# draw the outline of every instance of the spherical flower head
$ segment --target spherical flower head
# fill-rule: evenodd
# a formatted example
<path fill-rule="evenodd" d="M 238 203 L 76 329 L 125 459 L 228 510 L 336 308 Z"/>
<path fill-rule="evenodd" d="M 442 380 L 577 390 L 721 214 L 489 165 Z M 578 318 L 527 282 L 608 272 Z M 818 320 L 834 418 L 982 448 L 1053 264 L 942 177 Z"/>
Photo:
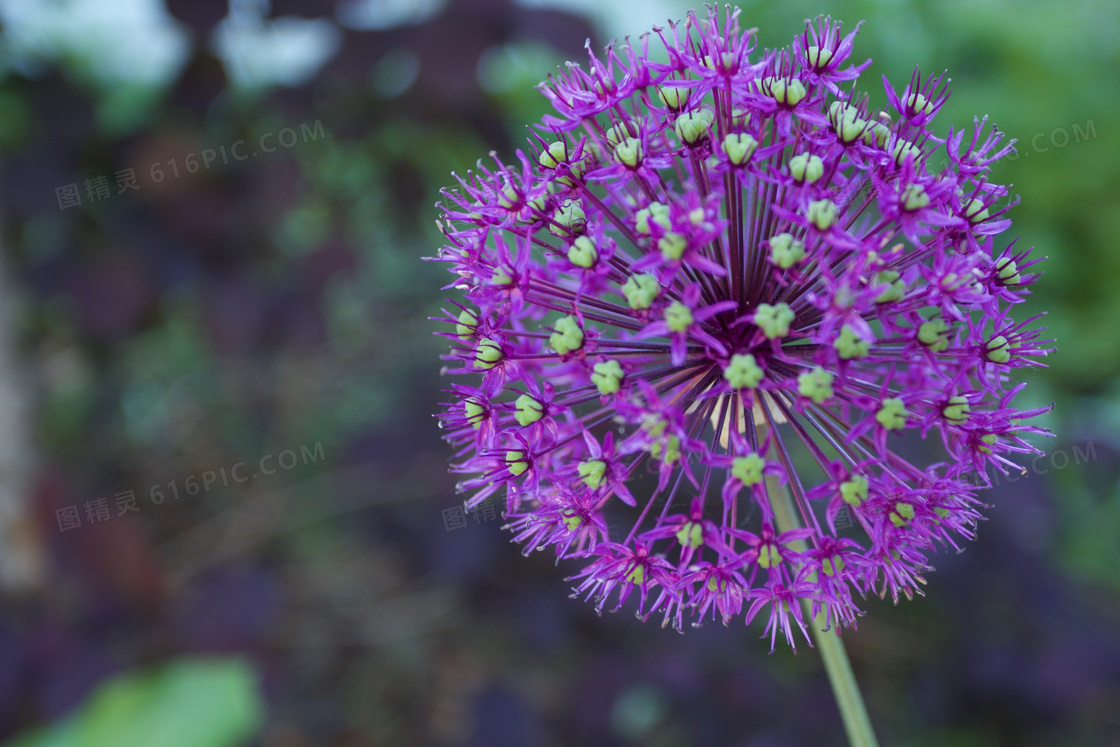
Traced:
<path fill-rule="evenodd" d="M 756 53 L 753 32 L 740 29 L 737 11 L 713 11 L 656 32 L 669 53 L 662 64 L 640 49 L 610 47 L 583 67 L 572 64 L 540 87 L 554 108 L 512 166 L 495 157 L 448 192 L 439 223 L 447 242 L 440 253 L 462 294 L 443 318 L 451 345 L 446 372 L 475 380 L 454 387 L 441 418 L 469 509 L 495 493 L 504 497 L 508 527 L 528 551 L 548 548 L 578 564 L 576 593 L 615 610 L 633 596 L 643 619 L 656 612 L 679 629 L 687 618 L 752 619 L 766 610 L 770 637 L 806 629 L 798 600 L 809 600 L 840 628 L 855 625 L 859 595 L 920 593 L 934 551 L 972 537 L 987 469 L 1015 468 L 1011 457 L 1035 450 L 1026 437 L 1045 432 L 1028 421 L 1044 411 L 1014 408 L 1013 368 L 1038 365 L 1048 351 L 1033 318 L 1017 323 L 1008 313 L 1038 277 L 1027 252 L 994 246 L 1010 225 L 1008 190 L 988 181 L 989 166 L 1012 149 L 978 120 L 970 144 L 959 131 L 940 138 L 932 124 L 948 95 L 940 77 L 915 75 L 900 93 L 885 81 L 890 111 L 870 111 L 850 57 L 855 33 L 841 36 L 840 24 L 821 18 L 784 49 Z M 933 435 L 931 447 L 945 454 L 932 465 L 913 464 L 896 449 L 901 438 Z M 780 526 L 773 496 L 788 489 L 797 526 Z M 947 149 L 949 168 L 931 167 L 941 146 Z"/>

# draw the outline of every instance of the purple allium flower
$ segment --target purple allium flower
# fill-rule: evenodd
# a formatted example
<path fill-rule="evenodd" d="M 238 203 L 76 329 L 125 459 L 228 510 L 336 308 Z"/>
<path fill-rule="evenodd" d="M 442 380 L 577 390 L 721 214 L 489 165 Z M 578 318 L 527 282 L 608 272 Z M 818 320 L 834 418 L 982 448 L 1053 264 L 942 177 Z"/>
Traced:
<path fill-rule="evenodd" d="M 1023 437 L 1046 432 L 1025 422 L 1044 410 L 1015 410 L 1011 369 L 1039 364 L 1048 349 L 1036 329 L 1008 315 L 1037 277 L 1027 252 L 996 247 L 995 236 L 1010 227 L 1008 190 L 987 180 L 990 164 L 1014 150 L 980 119 L 971 138 L 953 129 L 939 139 L 931 126 L 948 95 L 944 76 L 915 76 L 900 92 L 884 80 L 891 111 L 872 111 L 856 80 L 868 63 L 848 65 L 853 37 L 828 18 L 806 26 L 791 47 L 754 56 L 754 32 L 739 29 L 737 11 L 714 12 L 656 32 L 669 53 L 664 65 L 647 56 L 649 38 L 569 68 L 540 87 L 555 109 L 511 167 L 496 156 L 449 191 L 440 224 L 448 242 L 438 258 L 450 264 L 463 299 L 445 311 L 452 343 L 447 374 L 466 374 L 472 383 L 453 386 L 440 423 L 455 448 L 468 509 L 496 494 L 504 498 L 508 525 L 527 552 L 553 547 L 557 557 L 580 560 L 575 593 L 616 609 L 635 595 L 641 619 L 657 612 L 679 629 L 685 617 L 751 620 L 766 611 L 770 638 L 807 626 L 798 598 L 843 627 L 856 622 L 854 592 L 912 596 L 921 590 L 932 551 L 974 536 L 987 467 L 1017 469 L 1009 456 L 1037 451 Z M 914 465 L 896 449 L 908 431 L 939 434 L 945 458 L 929 466 Z M 766 482 L 789 489 L 802 527 L 780 531 Z"/>

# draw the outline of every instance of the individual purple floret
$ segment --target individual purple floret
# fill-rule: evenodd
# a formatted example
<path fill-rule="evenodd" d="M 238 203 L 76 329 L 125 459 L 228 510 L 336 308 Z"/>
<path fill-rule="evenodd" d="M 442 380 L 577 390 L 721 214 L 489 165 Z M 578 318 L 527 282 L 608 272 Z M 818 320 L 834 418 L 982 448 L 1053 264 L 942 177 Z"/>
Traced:
<path fill-rule="evenodd" d="M 915 75 L 900 91 L 885 81 L 889 111 L 875 111 L 857 85 L 864 64 L 850 64 L 853 37 L 828 18 L 809 23 L 789 48 L 756 54 L 753 32 L 740 30 L 737 11 L 713 11 L 606 54 L 551 78 L 540 87 L 555 109 L 513 164 L 494 158 L 447 191 L 440 226 L 447 240 L 437 259 L 449 263 L 459 300 L 445 310 L 448 374 L 461 375 L 440 417 L 470 509 L 495 493 L 504 499 L 508 527 L 527 552 L 551 547 L 559 557 L 581 562 L 574 592 L 604 610 L 636 598 L 641 619 L 656 613 L 679 629 L 685 620 L 769 617 L 764 635 L 788 639 L 810 624 L 797 600 L 808 599 L 838 629 L 856 624 L 856 596 L 920 594 L 932 552 L 973 537 L 988 469 L 1017 469 L 1013 456 L 1037 451 L 1026 438 L 1046 431 L 1027 423 L 1045 410 L 1014 408 L 1013 369 L 1036 365 L 1050 350 L 1033 318 L 1019 323 L 1009 314 L 1038 276 L 1028 252 L 995 245 L 1015 199 L 987 178 L 992 163 L 1014 150 L 980 119 L 971 138 L 958 129 L 938 138 L 932 124 L 948 96 L 947 77 Z M 901 439 L 929 438 L 943 461 L 915 466 L 897 450 Z M 801 526 L 780 528 L 772 499 L 788 489 Z M 646 49 L 659 36 L 669 62 L 655 62 Z"/>

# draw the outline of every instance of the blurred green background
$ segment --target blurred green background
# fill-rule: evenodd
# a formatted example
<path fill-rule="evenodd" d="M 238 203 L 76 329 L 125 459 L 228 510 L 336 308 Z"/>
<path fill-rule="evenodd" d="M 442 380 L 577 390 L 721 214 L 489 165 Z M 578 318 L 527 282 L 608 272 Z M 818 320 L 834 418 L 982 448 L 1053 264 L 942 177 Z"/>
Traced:
<path fill-rule="evenodd" d="M 354 745 L 842 745 L 838 716 L 814 651 L 767 653 L 760 628 L 709 626 L 680 635 L 568 599 L 567 569 L 539 556 L 524 560 L 494 519 L 477 518 L 456 529 L 447 511 L 458 506 L 436 424 L 443 340 L 432 335 L 447 274 L 421 258 L 436 253 L 437 190 L 491 149 L 511 154 L 546 107 L 533 86 L 565 59 L 585 60 L 584 39 L 599 45 L 684 15 L 688 4 L 631 0 L 0 0 L 0 660 L 0 745 L 349 746 Z M 1044 312 L 1057 349 L 1025 390 L 1030 404 L 1053 404 L 1051 454 L 991 490 L 989 520 L 965 554 L 940 556 L 926 597 L 896 607 L 876 599 L 847 643 L 884 745 L 1120 745 L 1120 251 L 1120 5 L 1102 0 L 1034 2 L 742 2 L 744 26 L 757 26 L 762 46 L 786 45 L 819 12 L 862 26 L 853 57 L 876 60 L 860 81 L 880 105 L 884 73 L 900 88 L 914 70 L 950 73 L 954 95 L 937 120 L 942 136 L 984 114 L 1020 144 L 993 176 L 1022 196 L 1010 235 L 1049 258 L 1026 311 Z"/>

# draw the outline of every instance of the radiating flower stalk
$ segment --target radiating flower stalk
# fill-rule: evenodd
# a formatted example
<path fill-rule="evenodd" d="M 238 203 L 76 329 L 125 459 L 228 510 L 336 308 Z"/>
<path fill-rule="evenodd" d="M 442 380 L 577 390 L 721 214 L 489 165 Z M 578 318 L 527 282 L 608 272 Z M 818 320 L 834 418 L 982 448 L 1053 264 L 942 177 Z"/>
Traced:
<path fill-rule="evenodd" d="M 861 616 L 856 597 L 921 594 L 931 552 L 974 537 L 987 469 L 1018 469 L 1011 457 L 1037 451 L 1025 437 L 1046 432 L 1028 421 L 1045 410 L 1016 408 L 1012 370 L 1035 365 L 1049 351 L 1034 317 L 1018 323 L 1009 314 L 1038 276 L 1028 251 L 996 245 L 1015 199 L 987 178 L 992 164 L 1014 150 L 985 119 L 939 138 L 932 125 L 948 96 L 945 77 L 916 74 L 899 92 L 884 78 L 888 110 L 873 109 L 857 81 L 868 62 L 848 64 L 854 37 L 828 18 L 809 23 L 788 48 L 755 52 L 754 31 L 740 29 L 737 10 L 713 11 L 598 55 L 547 80 L 540 89 L 554 106 L 510 165 L 495 154 L 446 193 L 439 224 L 447 240 L 437 259 L 449 264 L 461 296 L 444 310 L 451 344 L 446 373 L 460 375 L 440 416 L 470 509 L 496 494 L 503 499 L 507 526 L 527 553 L 552 547 L 557 557 L 581 562 L 574 594 L 615 610 L 635 595 L 638 617 L 660 616 L 663 624 L 768 616 L 763 635 L 795 645 L 795 629 L 823 628 L 840 652 L 838 634 Z M 899 453 L 899 444 L 937 433 L 938 462 L 920 467 Z M 667 62 L 655 62 L 647 52 L 654 37 L 666 47 Z"/>

